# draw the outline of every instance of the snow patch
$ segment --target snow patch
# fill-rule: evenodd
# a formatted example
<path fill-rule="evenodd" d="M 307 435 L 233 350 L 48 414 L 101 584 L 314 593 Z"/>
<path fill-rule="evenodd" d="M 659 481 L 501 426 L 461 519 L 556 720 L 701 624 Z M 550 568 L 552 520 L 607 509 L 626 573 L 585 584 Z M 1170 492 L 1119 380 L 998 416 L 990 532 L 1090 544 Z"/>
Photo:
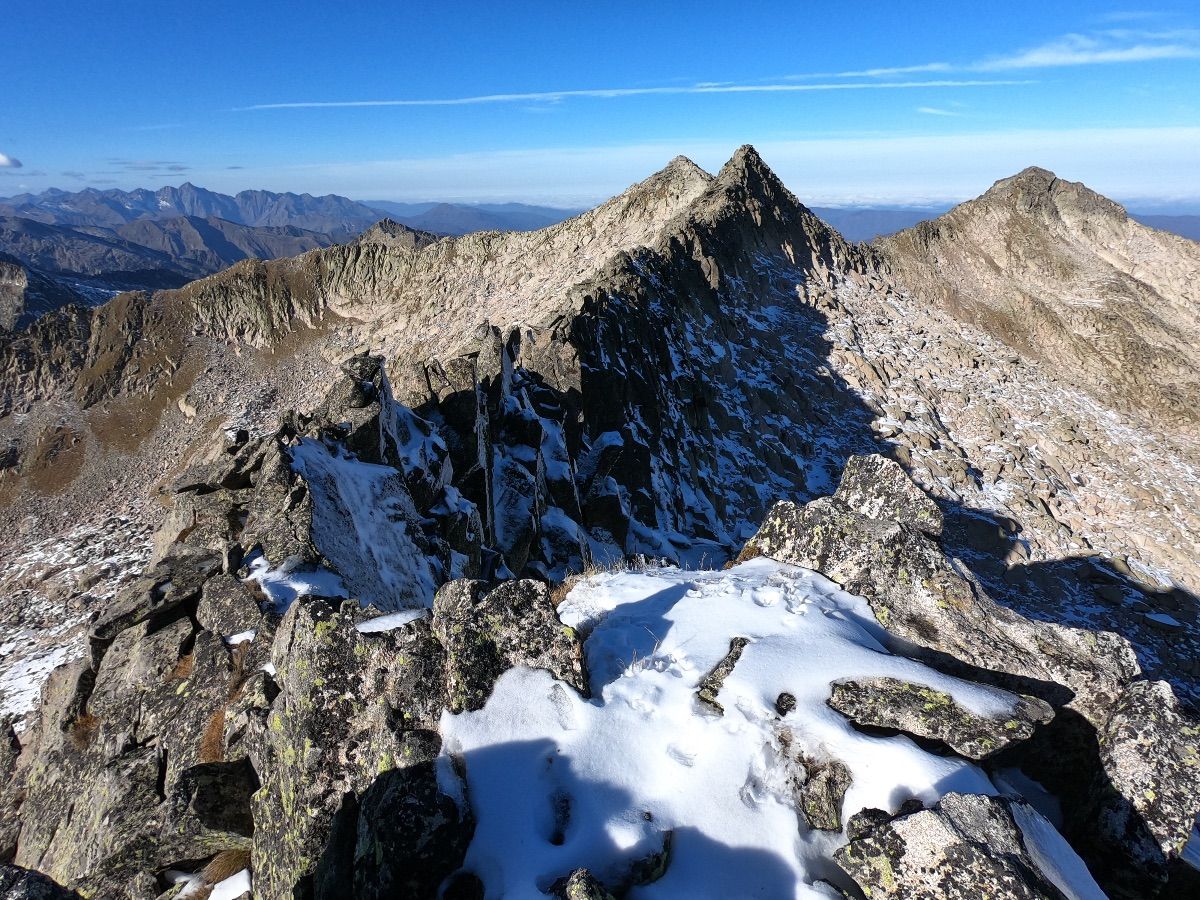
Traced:
<path fill-rule="evenodd" d="M 370 633 L 385 632 L 401 627 L 426 616 L 428 612 L 426 609 L 408 609 L 393 613 L 380 616 L 357 623 L 355 627 L 359 633 Z"/>
<path fill-rule="evenodd" d="M 892 676 L 947 692 L 962 706 L 984 715 L 1003 715 L 1013 708 L 1011 695 L 965 682 L 887 652 L 867 603 L 808 570 L 759 558 L 724 572 L 689 572 L 674 568 L 590 576 L 572 590 L 559 610 L 563 623 L 589 634 L 585 647 L 594 700 L 585 700 L 546 672 L 515 668 L 502 675 L 484 709 L 442 718 L 445 755 L 462 757 L 477 828 L 465 865 L 484 879 L 490 896 L 539 897 L 555 880 L 585 865 L 603 881 L 619 881 L 633 863 L 671 843 L 672 863 L 663 879 L 637 890 L 638 898 L 717 896 L 832 897 L 816 880 L 835 870 L 829 856 L 843 836 L 799 827 L 793 792 L 794 755 L 843 760 L 853 775 L 844 811 L 875 807 L 894 811 L 910 797 L 931 805 L 949 791 L 995 795 L 997 789 L 980 769 L 964 760 L 928 754 L 905 736 L 883 737 L 864 735 L 826 704 L 832 681 L 848 677 Z M 723 716 L 696 701 L 697 685 L 729 651 L 733 636 L 750 641 L 718 694 Z M 795 708 L 782 718 L 775 711 L 776 698 L 785 691 L 797 699 Z"/>
<path fill-rule="evenodd" d="M 249 572 L 246 579 L 257 583 L 272 602 L 278 614 L 283 614 L 297 598 L 305 596 L 316 596 L 336 598 L 348 598 L 349 593 L 344 582 L 338 574 L 323 567 L 303 567 L 293 564 L 274 568 L 260 551 L 255 551 L 244 560 Z"/>

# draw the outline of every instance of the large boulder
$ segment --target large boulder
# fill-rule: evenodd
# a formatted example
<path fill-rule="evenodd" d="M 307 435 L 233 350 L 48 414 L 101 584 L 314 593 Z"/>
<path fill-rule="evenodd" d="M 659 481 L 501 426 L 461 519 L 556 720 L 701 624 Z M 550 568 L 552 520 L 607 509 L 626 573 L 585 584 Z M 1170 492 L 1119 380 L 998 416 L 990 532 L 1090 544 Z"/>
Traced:
<path fill-rule="evenodd" d="M 868 518 L 898 522 L 936 538 L 943 533 L 943 514 L 937 503 L 916 485 L 899 464 L 892 460 L 877 454 L 862 456 L 850 456 L 846 463 L 834 497 Z"/>
<path fill-rule="evenodd" d="M 1178 859 L 1193 832 L 1193 824 L 1200 815 L 1200 721 L 1184 713 L 1167 682 L 1140 681 L 1130 685 L 1122 694 L 1098 741 L 1101 766 L 1093 787 L 1094 805 L 1089 811 L 1093 827 L 1088 833 L 1101 866 L 1100 876 L 1118 885 L 1130 896 L 1153 893 L 1167 883 L 1169 862 Z M 1138 866 L 1127 866 L 1119 850 L 1133 847 Z"/>
<path fill-rule="evenodd" d="M 1134 651 L 1126 640 L 1109 632 L 1094 632 L 1026 618 L 992 600 L 961 563 L 949 560 L 936 542 L 925 532 L 901 520 L 870 517 L 834 495 L 801 506 L 786 500 L 776 503 L 742 552 L 742 559 L 762 555 L 815 570 L 868 601 L 878 620 L 888 631 L 945 661 L 1015 676 L 1010 685 L 1031 694 L 1039 684 L 1047 688 L 1045 699 L 1069 703 L 1095 726 L 1100 728 L 1121 691 L 1140 671 Z M 862 476 L 864 471 L 891 473 L 874 485 L 879 492 L 896 482 L 895 469 L 879 464 L 851 463 L 855 498 L 867 495 Z M 870 507 L 880 515 L 905 506 L 912 482 L 902 482 L 900 493 L 886 504 L 875 494 Z M 909 522 L 921 520 L 919 510 L 899 514 Z"/>
<path fill-rule="evenodd" d="M 1103 900 L 1104 895 L 1066 842 L 1041 815 L 1021 801 L 970 794 L 948 793 L 932 809 L 904 810 L 894 817 L 875 809 L 853 816 L 847 828 L 849 843 L 835 852 L 835 858 L 868 897 L 904 900 L 975 900 L 983 896 L 995 900 Z"/>
<path fill-rule="evenodd" d="M 255 827 L 252 860 L 256 894 L 266 897 L 301 896 L 344 897 L 358 858 L 371 859 L 377 884 L 401 886 L 411 876 L 403 874 L 413 860 L 424 859 L 434 886 L 462 863 L 454 858 L 454 848 L 466 849 L 461 834 L 469 834 L 454 805 L 440 794 L 432 766 L 441 747 L 435 731 L 444 703 L 443 654 L 426 621 L 419 619 L 389 630 L 360 633 L 352 605 L 335 608 L 316 598 L 293 604 L 278 628 L 272 650 L 273 679 L 278 691 L 265 715 L 250 718 L 250 758 L 263 783 L 252 804 Z M 437 853 L 442 861 L 438 867 L 429 863 Z"/>
<path fill-rule="evenodd" d="M 557 615 L 547 587 L 544 583 L 530 580 L 504 582 L 490 591 L 479 581 L 459 580 L 447 584 L 439 590 L 434 603 L 434 629 L 446 650 L 448 706 L 454 712 L 480 709 L 489 697 L 496 680 L 507 669 L 517 666 L 545 669 L 583 694 L 587 692 L 580 644 L 573 630 L 563 625 Z"/>

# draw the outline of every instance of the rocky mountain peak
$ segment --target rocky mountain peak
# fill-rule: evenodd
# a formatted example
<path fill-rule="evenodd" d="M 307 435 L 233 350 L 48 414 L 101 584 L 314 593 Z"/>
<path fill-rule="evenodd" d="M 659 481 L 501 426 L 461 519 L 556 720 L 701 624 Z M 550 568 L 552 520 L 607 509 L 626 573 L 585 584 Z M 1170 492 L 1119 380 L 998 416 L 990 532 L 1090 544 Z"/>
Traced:
<path fill-rule="evenodd" d="M 440 240 L 437 235 L 411 228 L 390 218 L 384 218 L 363 232 L 354 242 L 361 245 L 370 244 L 379 244 L 402 247 L 408 249 L 418 249 Z"/>
<path fill-rule="evenodd" d="M 692 860 L 714 858 L 715 881 L 681 896 L 789 896 L 820 873 L 845 893 L 929 896 L 928 884 L 1024 884 L 1020 897 L 1102 896 L 1084 864 L 1115 900 L 1192 895 L 1171 890 L 1199 797 L 1194 715 L 1200 692 L 1197 546 L 1196 447 L 1123 414 L 1116 392 L 1150 409 L 1195 409 L 1183 321 L 1197 257 L 1135 225 L 1120 233 L 1077 212 L 1087 189 L 1031 168 L 935 222 L 863 252 L 815 219 L 747 145 L 713 177 L 682 156 L 604 205 L 541 231 L 440 238 L 382 219 L 359 240 L 272 262 L 249 261 L 177 290 L 44 317 L 0 350 L 0 556 L 0 621 L 25 643 L 0 661 L 0 703 L 17 667 L 48 681 L 20 742 L 0 725 L 0 849 L 90 896 L 163 897 L 169 872 L 192 873 L 186 896 L 236 897 L 252 882 L 256 900 L 489 895 L 627 896 L 656 880 L 705 876 Z M 648 760 L 680 796 L 703 796 L 730 833 L 717 843 L 628 760 Z M 1052 856 L 1087 877 L 1069 891 L 1037 867 Z M 498 790 L 535 800 L 535 815 L 514 815 Z M 11 708 L 31 710 L 40 683 L 31 675 Z M 769 855 L 721 856 L 750 835 Z M 615 821 L 637 826 L 614 843 L 605 830 Z"/>
<path fill-rule="evenodd" d="M 1106 220 L 1114 226 L 1123 226 L 1129 216 L 1123 207 L 1081 183 L 1064 180 L 1049 170 L 1034 166 L 1025 169 L 1015 175 L 997 182 L 982 197 L 963 205 L 999 206 L 1012 212 L 1031 213 L 1077 221 L 1086 218 L 1092 227 Z"/>

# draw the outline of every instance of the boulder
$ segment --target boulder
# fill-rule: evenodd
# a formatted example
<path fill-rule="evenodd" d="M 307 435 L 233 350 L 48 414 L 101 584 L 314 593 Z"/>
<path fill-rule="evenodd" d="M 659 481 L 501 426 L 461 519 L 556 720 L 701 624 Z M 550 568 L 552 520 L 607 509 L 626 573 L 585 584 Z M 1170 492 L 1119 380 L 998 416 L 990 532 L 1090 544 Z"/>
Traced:
<path fill-rule="evenodd" d="M 981 896 L 994 900 L 1100 900 L 1104 897 L 1077 856 L 1044 818 L 1022 801 L 978 795 L 948 793 L 933 808 L 901 812 L 894 817 L 877 810 L 857 814 L 848 825 L 849 844 L 835 851 L 835 858 L 868 897 L 904 900 L 975 900 Z"/>
<path fill-rule="evenodd" d="M 1031 735 L 1036 726 L 1050 721 L 1055 713 L 1044 701 L 1028 697 L 1012 697 L 1013 704 L 1007 715 L 993 718 L 975 713 L 959 703 L 949 694 L 926 686 L 888 677 L 876 677 L 834 682 L 828 705 L 859 725 L 893 729 L 923 738 L 941 741 L 958 753 L 972 759 L 984 759 Z"/>
<path fill-rule="evenodd" d="M 1009 680 L 1027 694 L 1044 687 L 1043 698 L 1055 703 L 1068 702 L 1099 728 L 1120 691 L 1139 671 L 1135 653 L 1126 640 L 1109 632 L 1094 632 L 1028 619 L 993 601 L 963 567 L 950 561 L 928 535 L 900 522 L 869 518 L 832 496 L 799 506 L 789 501 L 778 501 L 742 552 L 741 559 L 761 555 L 816 570 L 849 591 L 865 597 L 879 622 L 891 633 L 916 646 L 908 649 L 936 664 L 968 670 L 973 667 L 1016 677 Z"/>
<path fill-rule="evenodd" d="M 1087 833 L 1094 857 L 1102 863 L 1097 877 L 1112 883 L 1129 896 L 1147 895 L 1160 890 L 1167 880 L 1170 861 L 1178 859 L 1193 832 L 1193 824 L 1200 813 L 1200 721 L 1184 712 L 1167 682 L 1138 681 L 1128 686 L 1120 697 L 1110 719 L 1098 736 L 1101 767 L 1093 786 L 1094 807 L 1088 810 L 1092 827 Z M 1129 866 L 1125 858 L 1131 851 L 1137 866 Z"/>
<path fill-rule="evenodd" d="M 877 454 L 862 456 L 851 456 L 847 459 L 834 497 L 868 518 L 899 522 L 935 538 L 941 535 L 943 527 L 943 514 L 936 502 L 924 492 L 896 462 Z"/>
<path fill-rule="evenodd" d="M 0 900 L 82 900 L 81 895 L 60 885 L 41 873 L 12 865 L 2 865 L 0 869 Z"/>
<path fill-rule="evenodd" d="M 530 580 L 508 581 L 489 591 L 481 581 L 457 580 L 444 585 L 435 596 L 433 627 L 446 652 L 446 679 L 449 708 L 455 712 L 482 709 L 498 677 L 509 668 L 520 666 L 545 669 L 586 696 L 587 686 L 579 641 L 573 630 L 561 624 L 546 584 Z"/>

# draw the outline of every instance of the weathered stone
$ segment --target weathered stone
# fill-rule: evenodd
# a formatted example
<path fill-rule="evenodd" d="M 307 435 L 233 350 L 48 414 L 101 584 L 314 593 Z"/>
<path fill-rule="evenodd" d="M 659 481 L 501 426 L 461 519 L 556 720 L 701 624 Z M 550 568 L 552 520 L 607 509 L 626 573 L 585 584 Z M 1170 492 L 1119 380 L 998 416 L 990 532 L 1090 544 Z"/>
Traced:
<path fill-rule="evenodd" d="M 204 585 L 196 613 L 196 619 L 202 627 L 216 634 L 227 637 L 260 628 L 263 616 L 258 601 L 246 584 L 231 575 L 219 574 L 209 579 Z"/>
<path fill-rule="evenodd" d="M 842 810 L 846 792 L 852 784 L 852 776 L 845 764 L 836 759 L 817 759 L 801 756 L 798 761 L 804 776 L 794 787 L 798 809 L 803 815 L 809 827 L 819 830 L 838 831 L 842 829 Z"/>
<path fill-rule="evenodd" d="M 697 691 L 697 696 L 699 700 L 707 705 L 719 714 L 723 714 L 724 710 L 717 698 L 724 681 L 733 670 L 749 642 L 748 638 L 740 637 L 731 638 L 729 651 L 705 677 L 700 681 Z"/>
<path fill-rule="evenodd" d="M 1087 837 L 1102 868 L 1097 875 L 1133 896 L 1159 890 L 1168 878 L 1168 862 L 1177 859 L 1191 836 L 1194 823 L 1200 811 L 1200 722 L 1182 710 L 1168 683 L 1141 681 L 1131 684 L 1120 697 L 1110 719 L 1098 736 L 1101 767 L 1093 788 L 1094 808 L 1088 810 L 1093 826 Z M 1128 854 L 1134 858 L 1137 867 L 1128 865 Z"/>
<path fill-rule="evenodd" d="M 391 854 L 376 862 L 378 880 L 400 886 L 419 874 L 405 873 L 405 860 L 395 854 L 403 846 L 426 856 L 430 878 L 436 870 L 444 877 L 462 862 L 441 864 L 463 840 L 457 813 L 440 797 L 430 772 L 439 747 L 435 729 L 445 703 L 443 652 L 423 619 L 388 631 L 362 634 L 355 629 L 356 610 L 335 609 L 322 600 L 310 599 L 294 604 L 280 623 L 271 652 L 278 692 L 264 717 L 259 699 L 246 710 L 244 743 L 263 784 L 252 804 L 255 826 L 252 855 L 256 896 L 291 896 L 293 891 L 318 891 L 322 897 L 345 897 L 347 879 L 353 879 L 356 845 L 365 840 L 363 854 L 376 853 L 376 844 L 390 846 Z M 379 819 L 373 811 L 384 806 L 400 817 Z"/>
<path fill-rule="evenodd" d="M 991 600 L 978 584 L 965 577 L 927 536 L 900 523 L 867 518 L 834 498 L 822 498 L 801 507 L 787 501 L 778 502 L 743 551 L 743 558 L 761 553 L 784 562 L 815 569 L 850 592 L 866 597 L 880 623 L 894 634 L 951 660 L 1045 684 L 1061 684 L 1072 690 L 1058 694 L 1095 723 L 1102 724 L 1121 687 L 1139 671 L 1135 654 L 1127 641 L 1112 633 L 1086 631 L 1046 622 L 1034 622 Z"/>
<path fill-rule="evenodd" d="M 382 772 L 360 798 L 357 835 L 353 859 L 354 897 L 358 900 L 387 900 L 394 897 L 435 897 L 442 882 L 461 866 L 473 832 L 473 822 L 463 817 L 454 801 L 440 791 L 435 764 L 441 741 L 434 732 L 406 732 L 397 768 Z"/>
<path fill-rule="evenodd" d="M 448 704 L 452 711 L 475 710 L 484 706 L 497 678 L 507 669 L 518 665 L 544 669 L 586 695 L 587 688 L 583 670 L 581 649 L 574 631 L 560 623 L 545 583 L 527 580 L 505 582 L 488 592 L 481 582 L 458 580 L 443 586 L 437 593 L 434 604 L 433 628 L 446 649 Z"/>
<path fill-rule="evenodd" d="M 1035 698 L 1011 696 L 1012 706 L 1007 715 L 995 718 L 974 713 L 959 703 L 949 694 L 926 686 L 888 677 L 877 677 L 834 682 L 828 704 L 858 724 L 897 730 L 920 737 L 941 741 L 957 752 L 972 759 L 983 759 L 1029 737 L 1036 726 L 1050 721 L 1055 713 L 1048 704 Z"/>
<path fill-rule="evenodd" d="M 560 883 L 556 884 L 553 889 L 554 895 L 562 900 L 615 900 L 612 896 L 596 878 L 586 869 L 578 869 Z"/>
<path fill-rule="evenodd" d="M 941 536 L 943 525 L 943 514 L 938 506 L 904 471 L 896 462 L 876 454 L 865 456 L 850 456 L 847 460 L 834 497 L 868 518 L 899 522 L 910 526 L 933 537 Z"/>
<path fill-rule="evenodd" d="M 0 900 L 83 900 L 79 894 L 60 885 L 41 873 L 25 869 L 12 865 L 1 865 L 0 870 Z"/>
<path fill-rule="evenodd" d="M 1042 860 L 1057 858 L 1058 868 L 1066 868 L 1062 857 L 1072 855 L 1069 846 L 1059 836 L 1049 851 L 1043 846 L 1047 839 L 1041 826 L 1053 833 L 1053 828 L 1026 804 L 1001 798 L 949 793 L 932 809 L 901 813 L 894 817 L 853 818 L 847 830 L 852 840 L 833 855 L 868 896 L 918 900 L 935 897 L 945 900 L 974 900 L 982 896 L 999 900 L 1063 900 L 1068 895 L 1055 884 L 1056 872 L 1041 869 Z M 1076 859 L 1077 868 L 1086 873 L 1082 863 Z M 1097 897 L 1100 889 L 1090 884 Z"/>

